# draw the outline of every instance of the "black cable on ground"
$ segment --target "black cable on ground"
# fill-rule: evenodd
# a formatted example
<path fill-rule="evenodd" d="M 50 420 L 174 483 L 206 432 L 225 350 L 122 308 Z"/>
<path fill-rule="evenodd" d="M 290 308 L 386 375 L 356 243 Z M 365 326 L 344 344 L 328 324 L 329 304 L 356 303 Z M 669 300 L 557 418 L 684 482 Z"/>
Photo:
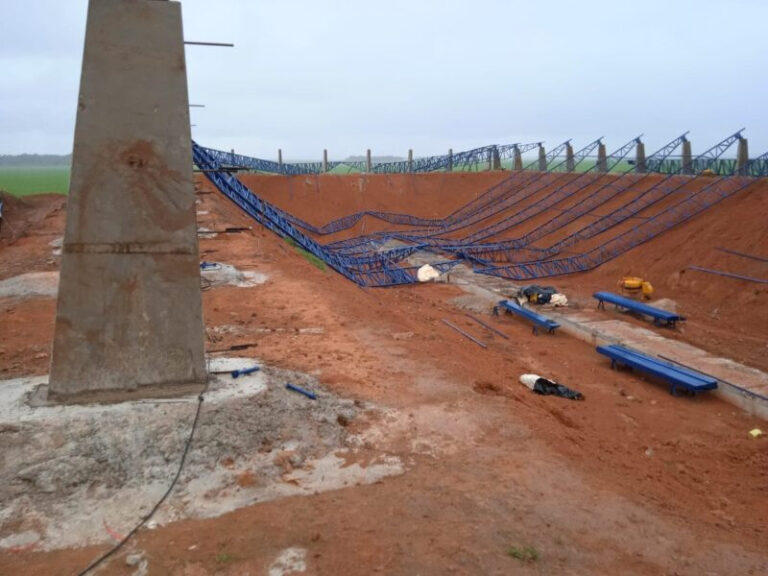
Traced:
<path fill-rule="evenodd" d="M 174 478 L 168 489 L 161 498 L 155 505 L 127 535 L 112 548 L 94 561 L 77 575 L 80 576 L 85 576 L 121 549 L 130 539 L 156 512 L 169 496 L 172 492 L 179 479 L 192 443 L 200 415 L 205 393 L 208 387 L 207 383 L 205 388 L 198 397 L 198 402 L 196 411 L 190 434 L 185 446 L 178 469 Z"/>

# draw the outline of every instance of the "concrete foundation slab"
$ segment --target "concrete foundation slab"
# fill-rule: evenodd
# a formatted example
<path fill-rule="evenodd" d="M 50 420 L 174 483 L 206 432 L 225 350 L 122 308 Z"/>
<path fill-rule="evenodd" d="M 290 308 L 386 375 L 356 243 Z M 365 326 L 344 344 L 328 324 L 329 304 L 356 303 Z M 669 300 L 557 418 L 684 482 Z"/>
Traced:
<path fill-rule="evenodd" d="M 142 0 L 90 0 L 62 261 L 49 397 L 60 400 L 97 399 L 105 394 L 111 399 L 119 399 L 121 393 L 133 397 L 151 389 L 153 395 L 170 395 L 206 380 L 200 282 L 186 72 L 180 3 Z"/>

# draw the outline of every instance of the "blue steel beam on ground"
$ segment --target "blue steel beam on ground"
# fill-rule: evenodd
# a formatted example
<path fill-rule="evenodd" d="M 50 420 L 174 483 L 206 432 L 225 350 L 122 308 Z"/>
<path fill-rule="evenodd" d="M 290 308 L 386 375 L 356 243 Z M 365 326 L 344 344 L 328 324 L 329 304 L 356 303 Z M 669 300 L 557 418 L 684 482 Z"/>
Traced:
<path fill-rule="evenodd" d="M 461 254 L 481 266 L 489 266 L 496 262 L 525 262 L 531 256 L 538 261 L 556 253 L 554 248 L 544 249 L 537 249 L 535 254 L 520 249 L 528 247 L 533 242 L 577 219 L 622 193 L 638 185 L 650 177 L 649 173 L 636 174 L 632 167 L 617 177 L 608 177 L 605 184 L 551 220 L 541 225 L 522 238 L 501 241 L 495 244 L 480 245 L 470 248 L 461 250 Z M 664 146 L 650 156 L 650 160 L 662 160 L 676 150 L 685 139 L 687 132 Z"/>
<path fill-rule="evenodd" d="M 699 271 L 710 274 L 736 279 L 748 281 L 756 283 L 768 284 L 768 279 L 764 279 L 747 276 L 728 272 L 719 270 L 711 269 L 703 267 L 697 266 L 688 266 L 688 269 Z"/>
<path fill-rule="evenodd" d="M 564 249 L 580 241 L 591 238 L 615 226 L 688 185 L 696 176 L 691 179 L 680 179 L 677 174 L 672 174 L 665 177 L 629 202 L 596 220 L 546 249 L 547 255 L 551 257 L 559 253 Z M 741 132 L 740 131 L 728 137 L 698 156 L 697 160 L 704 159 L 717 158 L 728 150 L 733 144 L 739 140 Z M 682 165 L 679 170 L 685 170 Z"/>
<path fill-rule="evenodd" d="M 757 181 L 749 177 L 733 176 L 728 178 L 714 179 L 702 189 L 687 196 L 668 208 L 586 253 L 560 259 L 536 261 L 508 266 L 480 268 L 475 272 L 521 281 L 529 280 L 590 270 L 641 244 L 646 242 L 673 227 L 692 218 L 707 209 L 751 186 Z M 768 160 L 768 152 L 753 161 L 759 162 Z"/>
<path fill-rule="evenodd" d="M 389 235 L 390 237 L 409 242 L 419 242 L 439 234 L 443 234 L 462 229 L 472 222 L 482 220 L 498 212 L 511 202 L 515 203 L 518 194 L 534 183 L 547 178 L 556 178 L 560 175 L 554 175 L 549 172 L 527 171 L 539 161 L 534 161 L 526 166 L 523 171 L 515 171 L 507 178 L 487 190 L 475 199 L 452 213 L 445 219 L 442 227 Z M 545 155 L 548 164 L 564 150 L 571 140 L 567 140 Z M 441 241 L 434 241 L 433 244 L 439 244 Z"/>
<path fill-rule="evenodd" d="M 445 243 L 454 243 L 462 246 L 479 242 L 506 230 L 533 216 L 538 210 L 537 202 L 490 226 L 457 240 L 446 239 Z M 569 173 L 563 174 L 551 181 L 534 188 L 526 188 L 525 194 L 518 198 L 511 204 L 504 203 L 503 209 L 507 210 L 561 180 L 567 180 L 566 185 L 555 190 L 556 192 L 568 186 L 577 187 L 586 180 L 585 186 L 589 185 L 602 176 L 593 177 L 592 171 L 597 169 L 597 164 L 586 171 L 579 173 L 574 177 Z M 573 159 L 574 167 L 578 167 L 601 143 L 601 138 L 594 141 L 576 153 Z M 553 167 L 554 171 L 567 160 Z"/>
<path fill-rule="evenodd" d="M 453 222 L 458 220 L 469 211 L 479 211 L 495 202 L 496 198 L 510 189 L 518 190 L 525 184 L 536 180 L 546 173 L 528 172 L 522 171 L 515 171 L 500 183 L 492 187 L 472 201 L 443 219 L 429 220 L 424 218 L 420 224 L 415 217 L 397 214 L 370 211 L 348 216 L 331 222 L 319 228 L 314 227 L 304 222 L 297 222 L 298 225 L 314 233 L 325 234 L 339 231 L 357 223 L 365 215 L 372 216 L 392 223 L 416 226 L 428 226 L 423 230 L 414 230 L 407 233 L 416 237 L 430 235 L 436 230 L 443 230 Z M 391 238 L 399 238 L 398 234 L 386 232 L 360 236 L 333 243 L 328 246 L 338 250 L 346 250 L 354 253 L 371 245 L 379 246 Z M 548 154 L 548 158 L 554 158 L 565 148 L 566 142 L 557 147 Z M 535 144 L 518 145 L 521 150 L 529 150 L 539 145 Z M 418 240 L 409 238 L 409 242 L 418 242 Z M 530 163 L 526 169 L 534 164 Z"/>
<path fill-rule="evenodd" d="M 441 230 L 435 230 L 424 236 L 416 236 L 412 233 L 393 236 L 406 241 L 416 241 L 416 239 L 431 246 L 438 247 L 449 245 L 468 245 L 477 241 L 476 235 L 485 234 L 485 229 L 459 239 L 448 238 L 444 235 L 476 225 L 485 220 L 507 210 L 560 180 L 573 180 L 574 176 L 570 173 L 554 172 L 567 163 L 567 158 L 555 164 L 545 173 L 537 173 L 537 176 L 528 179 L 523 185 L 518 186 L 513 190 L 506 190 L 503 198 L 492 198 L 492 202 L 486 202 L 487 209 L 476 211 L 472 214 L 463 218 L 454 225 Z M 582 162 L 600 143 L 601 139 L 597 139 L 583 148 L 574 156 L 576 165 Z M 582 178 L 585 173 L 576 173 L 575 179 Z M 568 146 L 567 141 L 560 146 Z M 538 186 L 532 186 L 535 182 Z"/>
<path fill-rule="evenodd" d="M 724 248 L 718 246 L 717 250 L 730 254 L 746 258 L 751 259 L 762 262 L 768 262 L 768 257 L 763 257 L 744 253 Z"/>
<path fill-rule="evenodd" d="M 290 221 L 285 213 L 257 196 L 238 180 L 226 172 L 220 171 L 221 165 L 202 148 L 193 143 L 193 159 L 198 166 L 206 170 L 206 176 L 219 190 L 260 223 L 281 237 L 288 237 L 295 241 L 300 247 L 322 260 L 332 268 L 362 286 L 390 286 L 417 282 L 416 273 L 417 267 L 398 267 L 395 262 L 405 258 L 419 247 L 409 247 L 376 253 L 358 258 L 350 258 L 334 254 L 298 230 Z M 456 265 L 458 261 L 436 262 L 431 265 L 442 273 Z"/>
<path fill-rule="evenodd" d="M 447 251 L 459 253 L 474 260 L 488 259 L 492 261 L 496 260 L 496 256 L 501 255 L 507 258 L 511 255 L 510 250 L 514 250 L 514 254 L 537 238 L 547 234 L 568 222 L 568 216 L 569 209 L 523 237 L 498 242 L 491 244 L 482 244 L 468 248 L 463 246 L 447 247 Z M 594 185 L 603 179 L 607 183 L 593 192 L 585 200 L 592 200 L 602 189 L 616 185 L 617 178 L 607 173 L 598 173 L 597 177 L 590 177 L 584 182 L 577 180 L 570 182 L 554 191 L 514 216 L 505 229 L 529 219 L 562 201 Z M 640 136 L 631 140 L 609 156 L 612 160 L 608 166 L 608 172 L 620 163 L 638 145 Z M 596 163 L 588 172 L 599 169 Z"/>

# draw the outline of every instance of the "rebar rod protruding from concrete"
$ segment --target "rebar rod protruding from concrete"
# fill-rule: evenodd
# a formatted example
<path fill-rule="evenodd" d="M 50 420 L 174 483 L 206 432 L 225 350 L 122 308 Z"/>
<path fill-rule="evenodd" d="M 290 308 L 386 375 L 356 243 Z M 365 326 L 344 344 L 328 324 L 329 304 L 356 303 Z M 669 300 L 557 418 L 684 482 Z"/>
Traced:
<path fill-rule="evenodd" d="M 522 156 L 519 148 L 516 144 L 514 147 L 514 170 L 518 171 L 523 169 Z"/>
<path fill-rule="evenodd" d="M 687 138 L 682 141 L 682 174 L 693 174 L 693 163 L 692 150 L 690 141 Z"/>
<path fill-rule="evenodd" d="M 598 146 L 598 155 L 597 162 L 596 166 L 597 172 L 604 173 L 608 171 L 607 155 L 605 143 L 600 142 Z"/>
<path fill-rule="evenodd" d="M 636 147 L 636 151 L 635 170 L 638 173 L 645 173 L 647 169 L 645 149 L 644 143 L 642 141 L 638 140 Z"/>
<path fill-rule="evenodd" d="M 566 168 L 567 172 L 572 172 L 575 170 L 575 166 L 574 153 L 572 146 L 569 141 L 566 145 Z"/>
<path fill-rule="evenodd" d="M 372 164 L 371 149 L 367 149 L 366 156 L 366 172 L 371 174 L 372 170 Z"/>
<path fill-rule="evenodd" d="M 278 162 L 281 173 L 282 172 L 283 164 L 283 160 L 282 149 L 278 149 Z"/>
<path fill-rule="evenodd" d="M 447 170 L 448 172 L 452 172 L 453 168 L 453 150 L 449 148 L 448 155 L 448 165 Z"/>
<path fill-rule="evenodd" d="M 413 150 L 409 148 L 408 153 L 408 171 L 409 173 L 413 171 Z"/>
<path fill-rule="evenodd" d="M 539 153 L 538 161 L 538 165 L 539 171 L 544 172 L 547 170 L 547 163 L 546 152 L 543 144 L 538 144 L 538 155 Z"/>
<path fill-rule="evenodd" d="M 234 47 L 233 43 L 210 42 L 198 41 L 185 41 L 184 44 L 187 45 L 203 46 L 212 47 Z"/>
<path fill-rule="evenodd" d="M 323 174 L 328 172 L 328 153 L 327 149 L 323 150 L 322 170 Z"/>
<path fill-rule="evenodd" d="M 736 174 L 744 175 L 746 166 L 749 161 L 748 142 L 747 138 L 740 138 L 738 144 L 737 152 L 736 169 Z"/>

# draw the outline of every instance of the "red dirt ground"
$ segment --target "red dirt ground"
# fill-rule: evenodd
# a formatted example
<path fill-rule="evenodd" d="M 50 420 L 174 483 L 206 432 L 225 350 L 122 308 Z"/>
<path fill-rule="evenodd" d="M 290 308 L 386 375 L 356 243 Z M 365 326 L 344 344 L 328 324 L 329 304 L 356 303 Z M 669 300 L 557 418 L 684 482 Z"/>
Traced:
<path fill-rule="evenodd" d="M 183 521 L 138 535 L 128 548 L 146 550 L 151 574 L 265 574 L 270 561 L 285 547 L 307 548 L 307 574 L 768 574 L 768 442 L 748 439 L 747 430 L 766 425 L 714 397 L 672 398 L 664 388 L 614 370 L 586 344 L 563 335 L 534 338 L 527 325 L 510 319 L 489 320 L 510 335 L 508 342 L 482 333 L 490 348 L 483 351 L 439 322 L 446 317 L 474 334 L 480 334 L 452 301 L 463 293 L 453 285 L 425 285 L 388 289 L 361 289 L 331 271 L 319 271 L 279 239 L 261 229 L 205 183 L 199 224 L 210 229 L 253 225 L 252 232 L 201 240 L 201 259 L 221 261 L 269 275 L 266 284 L 248 289 L 225 287 L 203 292 L 206 326 L 237 323 L 245 329 L 245 340 L 259 342 L 251 353 L 269 364 L 310 372 L 320 370 L 320 382 L 336 393 L 393 407 L 408 415 L 410 435 L 429 430 L 450 437 L 449 448 L 434 456 L 416 449 L 409 435 L 392 435 L 390 451 L 409 463 L 406 474 L 370 485 L 258 504 L 214 519 Z M 728 200 L 717 209 L 589 274 L 551 280 L 574 299 L 587 301 L 593 287 L 613 289 L 618 274 L 646 274 L 658 288 L 658 296 L 672 298 L 692 317 L 682 337 L 765 367 L 766 292 L 733 280 L 678 272 L 689 263 L 746 271 L 737 262 L 712 250 L 719 245 L 756 254 L 764 247 L 765 188 Z M 498 174 L 409 176 L 246 177 L 256 192 L 315 224 L 364 208 L 386 209 L 442 217 L 503 176 Z M 37 300 L 23 303 L 0 301 L 3 377 L 45 373 L 48 363 L 35 357 L 52 339 L 54 303 Z M 37 223 L 18 239 L 0 243 L 0 278 L 51 268 L 49 241 L 63 232 L 63 218 L 53 199 L 33 200 Z M 0 554 L 0 574 L 74 574 L 104 549 L 91 547 L 45 553 Z M 538 372 L 575 387 L 586 395 L 584 403 L 534 395 L 516 382 L 522 372 Z M 247 330 L 266 326 L 275 328 L 324 327 L 322 338 Z M 526 564 L 506 554 L 511 546 L 535 546 L 540 559 Z M 103 574 L 130 574 L 122 551 Z M 229 334 L 216 347 L 242 342 Z"/>

